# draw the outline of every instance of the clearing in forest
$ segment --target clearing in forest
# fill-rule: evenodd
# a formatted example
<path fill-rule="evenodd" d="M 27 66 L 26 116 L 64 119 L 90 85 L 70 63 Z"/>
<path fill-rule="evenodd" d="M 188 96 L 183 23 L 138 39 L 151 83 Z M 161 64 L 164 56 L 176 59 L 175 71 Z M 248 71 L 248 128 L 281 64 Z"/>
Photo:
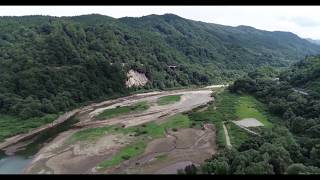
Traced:
<path fill-rule="evenodd" d="M 255 119 L 262 123 L 265 127 L 270 128 L 272 127 L 272 123 L 268 121 L 268 119 L 264 112 L 259 105 L 259 103 L 254 97 L 250 96 L 241 96 L 238 101 L 238 103 L 236 107 L 236 116 L 240 119 L 242 120 L 245 119 L 244 124 L 248 124 L 249 122 L 253 122 L 252 119 Z M 251 118 L 251 120 L 249 119 L 248 121 L 248 118 Z"/>

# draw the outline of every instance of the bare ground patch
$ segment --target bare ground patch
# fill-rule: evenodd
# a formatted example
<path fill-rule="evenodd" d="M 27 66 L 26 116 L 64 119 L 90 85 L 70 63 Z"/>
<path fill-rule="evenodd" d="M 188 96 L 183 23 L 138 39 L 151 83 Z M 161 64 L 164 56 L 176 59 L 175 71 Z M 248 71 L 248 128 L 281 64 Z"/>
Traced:
<path fill-rule="evenodd" d="M 66 144 L 65 142 L 73 133 L 86 128 L 99 127 L 109 125 L 122 124 L 126 127 L 134 126 L 153 121 L 157 121 L 161 122 L 168 117 L 181 112 L 185 112 L 199 106 L 207 103 L 212 100 L 211 94 L 212 90 L 177 90 L 179 91 L 144 93 L 90 105 L 85 108 L 78 114 L 80 122 L 74 127 L 78 129 L 72 129 L 60 134 L 46 146 L 40 150 L 33 161 L 25 171 L 25 173 L 97 173 L 94 168 L 103 160 L 110 158 L 118 152 L 123 147 L 130 142 L 134 141 L 133 137 L 129 137 L 122 135 L 112 135 L 108 134 L 93 142 L 76 142 L 72 144 Z M 185 161 L 190 161 L 194 163 L 201 163 L 206 159 L 216 152 L 215 141 L 215 133 L 214 129 L 207 128 L 204 130 L 186 129 L 182 129 L 177 132 L 170 131 L 165 138 L 156 139 L 149 143 L 143 155 L 124 162 L 119 166 L 108 170 L 107 172 L 115 173 L 119 172 L 121 173 L 137 171 L 140 173 L 154 173 L 160 169 L 173 164 Z M 129 105 L 138 101 L 147 101 L 153 105 L 146 111 L 119 117 L 109 119 L 105 121 L 94 121 L 93 116 L 107 108 L 111 108 L 120 105 Z M 180 101 L 176 103 L 162 106 L 157 106 L 155 102 L 158 97 L 173 94 L 183 94 Z M 163 158 L 157 158 L 164 154 Z"/>
<path fill-rule="evenodd" d="M 25 171 L 25 173 L 38 173 L 40 172 L 45 173 L 64 174 L 62 173 L 75 174 L 92 173 L 92 168 L 98 164 L 104 159 L 110 158 L 112 156 L 124 146 L 129 143 L 133 141 L 133 137 L 127 135 L 119 134 L 108 134 L 104 136 L 93 142 L 81 141 L 71 144 L 65 143 L 71 135 L 71 133 L 66 133 L 60 135 L 57 139 L 50 144 L 39 153 L 29 167 Z"/>
<path fill-rule="evenodd" d="M 235 121 L 233 122 L 239 126 L 246 127 L 246 128 L 251 127 L 255 127 L 264 126 L 261 122 L 254 118 L 245 118 L 247 119 L 243 119 L 238 121 Z"/>
<path fill-rule="evenodd" d="M 150 142 L 147 146 L 144 154 L 140 156 L 122 163 L 120 166 L 112 168 L 106 171 L 109 173 L 122 174 L 122 173 L 155 174 L 161 173 L 168 174 L 175 174 L 177 170 L 183 168 L 191 163 L 196 164 L 200 164 L 204 162 L 204 160 L 209 158 L 216 153 L 215 134 L 215 128 L 206 128 L 205 130 L 197 129 L 186 128 L 175 132 L 170 131 L 166 137 L 157 139 Z"/>

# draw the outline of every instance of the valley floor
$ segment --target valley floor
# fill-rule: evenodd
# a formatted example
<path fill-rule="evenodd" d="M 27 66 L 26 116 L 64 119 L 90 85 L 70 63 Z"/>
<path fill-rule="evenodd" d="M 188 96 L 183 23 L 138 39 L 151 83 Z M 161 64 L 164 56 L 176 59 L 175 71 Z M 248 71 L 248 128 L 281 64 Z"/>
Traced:
<path fill-rule="evenodd" d="M 191 164 L 198 166 L 224 148 L 236 148 L 249 137 L 258 135 L 262 128 L 271 128 L 272 124 L 269 120 L 269 115 L 263 110 L 263 105 L 251 96 L 232 94 L 220 87 L 210 86 L 206 88 L 144 93 L 93 104 L 79 109 L 72 118 L 76 120 L 74 124 L 56 136 L 53 140 L 43 146 L 34 157 L 31 163 L 24 169 L 24 173 L 31 174 L 101 174 L 176 174 L 179 169 Z M 23 146 L 23 142 L 6 148 L 7 151 L 13 150 L 18 146 Z"/>
<path fill-rule="evenodd" d="M 132 98 L 123 98 L 93 105 L 84 109 L 75 116 L 80 120 L 73 128 L 60 134 L 52 141 L 39 151 L 29 166 L 25 169 L 25 173 L 118 173 L 176 173 L 178 169 L 191 163 L 196 164 L 201 164 L 204 160 L 209 158 L 216 152 L 215 141 L 215 127 L 209 123 L 194 128 L 190 119 L 185 115 L 181 114 L 200 106 L 204 105 L 213 100 L 211 96 L 212 90 L 209 88 L 195 90 L 181 90 L 161 92 L 156 92 L 137 95 Z M 96 119 L 97 115 L 107 110 L 120 108 L 125 109 L 129 109 L 139 102 L 146 102 L 149 107 L 140 111 L 123 111 L 119 116 Z M 179 101 L 162 104 L 157 103 L 159 98 L 173 95 L 181 95 Z"/>

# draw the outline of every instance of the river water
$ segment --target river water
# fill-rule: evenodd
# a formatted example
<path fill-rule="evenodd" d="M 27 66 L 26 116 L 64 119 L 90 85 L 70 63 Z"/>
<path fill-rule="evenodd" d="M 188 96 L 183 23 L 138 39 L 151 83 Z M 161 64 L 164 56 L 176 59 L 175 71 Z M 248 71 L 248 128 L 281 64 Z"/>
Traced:
<path fill-rule="evenodd" d="M 20 174 L 22 173 L 24 168 L 32 161 L 32 157 L 26 157 L 22 155 L 18 155 L 8 156 L 2 155 L 0 158 L 0 174 Z"/>
<path fill-rule="evenodd" d="M 28 144 L 24 149 L 17 152 L 16 151 L 14 155 L 7 156 L 4 152 L 0 150 L 0 174 L 22 174 L 24 169 L 32 160 L 34 156 L 45 144 L 49 142 L 57 136 L 58 134 L 71 128 L 71 126 L 77 122 L 79 121 L 77 119 L 72 117 L 68 120 L 54 128 L 48 130 L 35 137 L 34 138 L 32 142 L 33 143 Z"/>

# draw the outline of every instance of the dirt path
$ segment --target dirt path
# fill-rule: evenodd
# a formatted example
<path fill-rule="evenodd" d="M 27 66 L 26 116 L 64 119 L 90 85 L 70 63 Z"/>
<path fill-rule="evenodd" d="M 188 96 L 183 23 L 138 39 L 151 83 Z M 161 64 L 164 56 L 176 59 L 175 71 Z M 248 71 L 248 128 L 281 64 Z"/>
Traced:
<path fill-rule="evenodd" d="M 230 140 L 229 136 L 228 131 L 225 125 L 225 122 L 223 122 L 223 127 L 226 141 L 227 148 L 229 148 L 229 150 L 232 146 L 230 142 Z"/>

